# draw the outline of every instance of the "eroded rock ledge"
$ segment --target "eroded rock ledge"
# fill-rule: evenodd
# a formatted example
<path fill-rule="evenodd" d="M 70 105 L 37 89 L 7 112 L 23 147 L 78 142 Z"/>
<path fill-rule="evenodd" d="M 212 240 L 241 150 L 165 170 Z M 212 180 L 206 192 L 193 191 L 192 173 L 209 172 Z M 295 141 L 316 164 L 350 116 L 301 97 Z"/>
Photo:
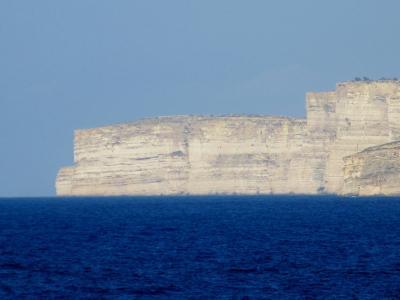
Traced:
<path fill-rule="evenodd" d="M 383 165 L 386 158 L 382 158 L 380 163 L 371 163 L 365 153 L 372 153 L 370 147 L 400 140 L 400 81 L 371 81 L 367 82 L 346 82 L 337 84 L 335 92 L 307 93 L 307 119 L 264 116 L 223 116 L 217 117 L 195 116 L 176 116 L 147 119 L 131 123 L 75 131 L 74 165 L 60 170 L 56 182 L 57 195 L 156 195 L 179 194 L 279 194 L 285 193 L 306 194 L 331 193 L 373 194 L 377 193 L 394 194 L 399 192 L 400 188 L 396 189 L 394 175 L 383 176 L 379 183 L 383 188 L 363 188 L 364 184 L 372 187 L 371 181 L 365 179 L 375 177 L 373 170 Z M 356 163 L 357 158 L 366 156 L 363 162 Z M 390 181 L 386 188 L 385 180 Z M 384 173 L 389 169 L 381 168 Z M 393 174 L 398 170 L 390 169 Z"/>
<path fill-rule="evenodd" d="M 363 195 L 372 195 L 376 194 L 387 195 L 393 195 L 400 194 L 400 141 L 394 142 L 378 146 L 368 148 L 358 153 L 345 157 L 344 176 L 344 193 L 348 194 Z"/>

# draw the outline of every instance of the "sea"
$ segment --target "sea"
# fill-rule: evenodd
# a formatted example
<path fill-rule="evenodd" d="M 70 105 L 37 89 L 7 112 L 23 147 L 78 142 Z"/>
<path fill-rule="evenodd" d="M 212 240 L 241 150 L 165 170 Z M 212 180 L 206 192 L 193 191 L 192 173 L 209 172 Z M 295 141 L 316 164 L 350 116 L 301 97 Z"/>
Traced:
<path fill-rule="evenodd" d="M 181 196 L 176 197 L 26 198 L 0 199 L 0 299 L 400 299 L 400 198 L 369 197 L 365 198 L 324 196 L 320 197 L 300 196 L 209 196 L 197 197 Z"/>

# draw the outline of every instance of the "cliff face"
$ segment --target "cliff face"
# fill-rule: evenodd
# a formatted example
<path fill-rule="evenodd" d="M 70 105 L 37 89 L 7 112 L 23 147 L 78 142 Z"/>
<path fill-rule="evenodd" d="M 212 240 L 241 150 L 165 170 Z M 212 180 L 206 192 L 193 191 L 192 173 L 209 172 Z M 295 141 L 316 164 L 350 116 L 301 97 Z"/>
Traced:
<path fill-rule="evenodd" d="M 312 152 L 313 146 L 308 141 L 306 120 L 271 117 L 192 117 L 183 116 L 179 117 L 168 117 L 142 121 L 134 123 L 88 130 L 78 130 L 75 134 L 75 166 L 62 169 L 59 174 L 57 182 L 57 193 L 62 194 L 85 195 L 98 194 L 116 195 L 123 194 L 159 194 L 260 193 L 316 192 L 321 184 L 322 174 L 320 165 L 322 158 Z"/>
<path fill-rule="evenodd" d="M 325 136 L 330 138 L 326 148 L 327 154 L 326 168 L 324 172 L 326 192 L 340 194 L 343 188 L 343 158 L 351 154 L 372 146 L 390 142 L 400 138 L 399 134 L 400 128 L 400 84 L 396 81 L 382 82 L 376 81 L 374 82 L 347 82 L 338 84 L 335 92 L 321 93 L 309 93 L 307 99 L 307 111 L 309 130 L 313 140 L 318 143 L 314 136 Z"/>
<path fill-rule="evenodd" d="M 349 156 L 344 159 L 345 163 L 344 172 L 344 187 L 343 191 L 345 194 L 366 195 L 382 194 L 383 195 L 391 195 L 400 194 L 400 142 L 398 141 L 370 148 L 368 148 L 361 152 Z"/>
<path fill-rule="evenodd" d="M 400 83 L 395 81 L 379 82 L 348 82 L 337 85 L 336 91 L 324 93 L 308 93 L 307 98 L 307 119 L 293 119 L 281 117 L 255 116 L 237 116 L 215 117 L 186 116 L 166 117 L 144 120 L 132 123 L 75 131 L 74 166 L 61 169 L 57 177 L 56 184 L 57 195 L 120 195 L 199 194 L 235 193 L 246 194 L 269 193 L 296 193 L 313 194 L 322 192 L 342 193 L 344 189 L 343 158 L 368 147 L 389 142 L 400 138 Z"/>

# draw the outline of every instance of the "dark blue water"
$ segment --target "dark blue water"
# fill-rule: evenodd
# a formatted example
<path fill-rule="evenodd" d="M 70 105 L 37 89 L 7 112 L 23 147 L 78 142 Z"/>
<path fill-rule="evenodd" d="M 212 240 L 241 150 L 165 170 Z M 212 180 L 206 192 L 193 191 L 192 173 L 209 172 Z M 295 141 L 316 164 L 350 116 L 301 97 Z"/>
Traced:
<path fill-rule="evenodd" d="M 169 197 L 163 198 L 21 199 L 0 199 L 0 298 L 36 298 L 151 299 L 155 298 L 226 299 L 394 299 L 400 296 L 400 199 L 371 198 L 367 199 L 323 197 Z"/>

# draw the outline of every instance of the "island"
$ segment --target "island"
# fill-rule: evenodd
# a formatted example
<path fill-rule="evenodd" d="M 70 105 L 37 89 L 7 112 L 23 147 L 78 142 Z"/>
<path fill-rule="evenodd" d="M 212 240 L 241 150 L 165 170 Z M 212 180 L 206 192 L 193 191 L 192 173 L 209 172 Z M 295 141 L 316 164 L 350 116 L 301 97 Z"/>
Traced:
<path fill-rule="evenodd" d="M 324 92 L 311 92 L 306 94 L 306 118 L 297 118 L 257 115 L 197 116 L 170 116 L 145 119 L 133 122 L 90 129 L 77 129 L 74 134 L 74 165 L 61 168 L 56 179 L 56 193 L 61 196 L 130 195 L 208 195 L 304 194 L 371 195 L 400 195 L 400 80 L 357 80 L 338 83 L 334 91 Z"/>

